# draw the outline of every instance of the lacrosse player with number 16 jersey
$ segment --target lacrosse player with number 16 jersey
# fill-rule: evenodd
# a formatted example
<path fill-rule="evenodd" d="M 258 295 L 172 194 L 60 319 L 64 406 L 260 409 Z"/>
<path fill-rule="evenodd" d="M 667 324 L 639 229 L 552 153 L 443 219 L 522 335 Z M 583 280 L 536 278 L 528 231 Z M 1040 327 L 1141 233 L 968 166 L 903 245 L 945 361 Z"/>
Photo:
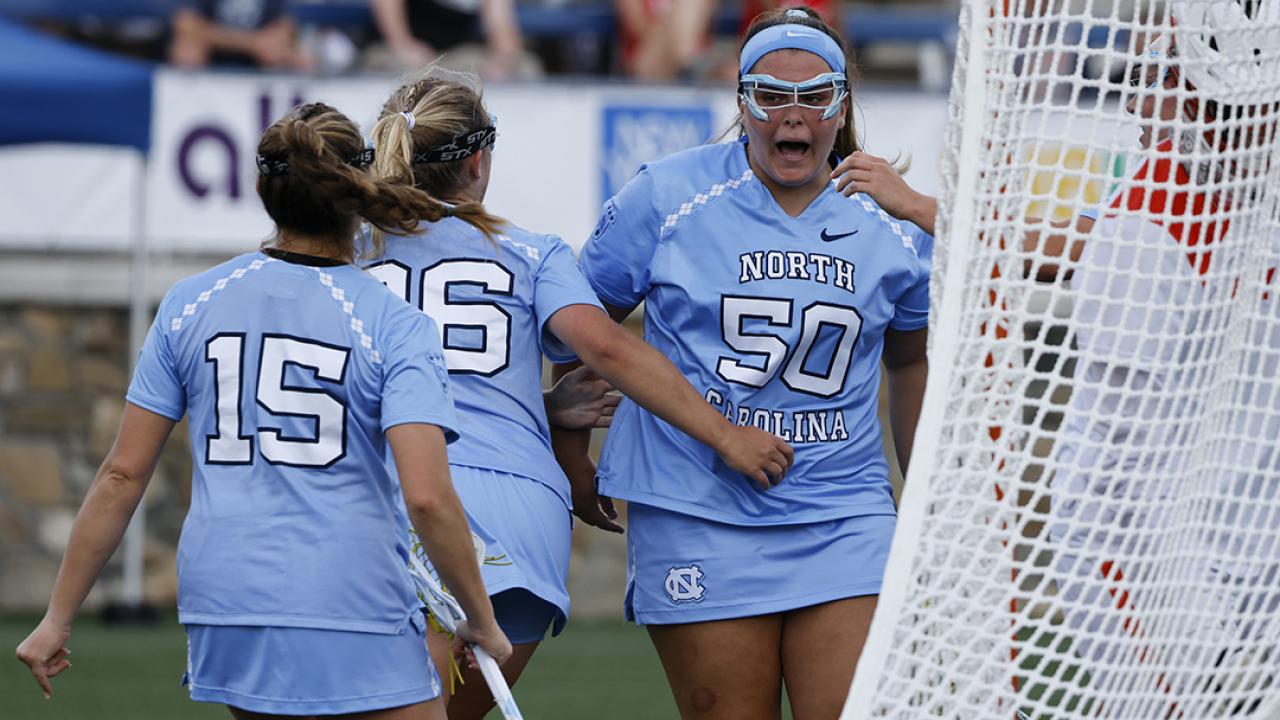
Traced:
<path fill-rule="evenodd" d="M 481 570 L 501 627 L 516 646 L 511 660 L 501 670 L 513 685 L 547 633 L 560 631 L 570 610 L 566 584 L 570 547 L 571 510 L 580 511 L 553 453 L 541 389 L 543 355 L 559 362 L 580 357 L 604 380 L 698 439 L 700 445 L 740 471 L 762 477 L 769 471 L 780 477 L 790 464 L 791 447 L 776 437 L 756 428 L 735 426 L 704 401 L 669 361 L 609 319 L 580 271 L 571 249 L 557 237 L 529 232 L 490 214 L 483 204 L 491 173 L 497 121 L 485 108 L 474 77 L 437 70 L 399 88 L 385 104 L 372 133 L 379 156 L 374 175 L 421 189 L 446 203 L 444 215 L 429 217 L 409 235 L 386 237 L 374 232 L 368 259 L 370 272 L 437 321 L 464 438 L 450 448 L 451 475 L 487 559 Z M 483 682 L 474 674 L 449 698 L 448 713 L 455 720 L 484 717 L 494 703 Z M 432 653 L 441 661 L 439 633 Z"/>

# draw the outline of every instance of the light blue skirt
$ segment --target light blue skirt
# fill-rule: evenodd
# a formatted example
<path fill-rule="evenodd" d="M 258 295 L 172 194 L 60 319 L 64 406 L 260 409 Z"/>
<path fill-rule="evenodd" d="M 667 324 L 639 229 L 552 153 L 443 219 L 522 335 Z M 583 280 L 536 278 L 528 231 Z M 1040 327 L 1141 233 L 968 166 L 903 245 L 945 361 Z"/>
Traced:
<path fill-rule="evenodd" d="M 894 515 L 870 515 L 803 524 L 755 526 L 725 524 L 638 503 L 629 503 L 627 521 L 628 579 L 625 606 L 626 618 L 642 625 L 681 624 L 773 614 L 852 597 L 879 594 L 896 520 Z"/>
<path fill-rule="evenodd" d="M 550 487 L 527 477 L 467 466 L 451 465 L 450 470 L 455 488 L 467 513 L 472 532 L 486 544 L 481 571 L 486 589 L 493 601 L 497 621 L 514 645 L 542 641 L 549 626 L 553 635 L 560 633 L 567 619 L 570 603 L 566 585 L 570 554 L 572 515 L 562 499 Z"/>
<path fill-rule="evenodd" d="M 308 716 L 366 712 L 420 703 L 441 695 L 441 684 L 425 645 L 425 619 L 417 612 L 401 634 L 379 634 L 306 628 L 188 625 L 188 666 L 185 678 L 192 700 L 224 704 L 259 713 Z"/>

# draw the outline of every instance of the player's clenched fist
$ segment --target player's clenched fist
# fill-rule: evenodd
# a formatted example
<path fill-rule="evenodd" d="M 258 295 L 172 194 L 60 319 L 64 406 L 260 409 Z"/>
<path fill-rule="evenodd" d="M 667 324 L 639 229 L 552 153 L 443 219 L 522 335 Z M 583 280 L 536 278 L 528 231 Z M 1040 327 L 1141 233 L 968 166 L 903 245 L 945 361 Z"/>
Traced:
<path fill-rule="evenodd" d="M 500 665 L 511 657 L 513 649 L 510 641 L 495 621 L 473 625 L 468 621 L 464 621 L 458 625 L 457 643 L 455 649 L 455 656 L 460 656 L 459 659 L 465 658 L 468 666 L 477 669 L 479 668 L 469 645 L 475 644 L 487 652 Z"/>
<path fill-rule="evenodd" d="M 717 453 L 728 466 L 752 479 L 763 491 L 780 483 L 794 461 L 794 451 L 790 445 L 777 436 L 751 426 L 731 426 L 716 447 Z"/>

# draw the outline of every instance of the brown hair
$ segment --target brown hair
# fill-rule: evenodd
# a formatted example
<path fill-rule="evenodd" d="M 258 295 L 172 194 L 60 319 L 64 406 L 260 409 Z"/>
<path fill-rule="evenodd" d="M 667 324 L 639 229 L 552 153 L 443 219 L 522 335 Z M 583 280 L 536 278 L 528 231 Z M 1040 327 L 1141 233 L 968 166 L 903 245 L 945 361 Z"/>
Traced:
<path fill-rule="evenodd" d="M 489 116 L 483 105 L 480 94 L 467 83 L 468 77 L 460 74 L 453 78 L 434 68 L 427 76 L 399 87 L 384 105 L 372 133 L 376 154 L 372 173 L 378 178 L 418 188 L 435 198 L 451 198 L 469 183 L 463 172 L 466 158 L 447 162 L 414 162 L 414 156 L 448 143 L 455 137 L 482 129 L 490 124 Z M 452 207 L 450 214 L 470 224 L 491 238 L 506 224 L 505 220 L 489 213 L 480 202 L 461 202 Z M 381 254 L 383 238 L 374 233 L 374 253 Z M 406 113 L 414 117 L 412 129 Z"/>
<path fill-rule="evenodd" d="M 441 206 L 425 193 L 413 188 L 378 180 L 358 166 L 364 143 L 357 126 L 341 112 L 323 103 L 312 103 L 298 107 L 269 127 L 264 133 L 257 150 L 261 165 L 267 166 L 257 183 L 257 190 L 266 211 L 280 229 L 331 242 L 345 257 L 354 255 L 354 236 L 361 218 L 386 232 L 403 233 L 413 231 L 421 220 L 438 217 Z"/>
<path fill-rule="evenodd" d="M 760 32 L 770 27 L 785 24 L 795 24 L 804 25 L 821 31 L 833 39 L 843 52 L 846 62 L 845 72 L 847 87 L 851 98 L 856 82 L 859 78 L 854 55 L 850 47 L 835 29 L 830 26 L 813 10 L 807 7 L 781 7 L 763 12 L 755 17 L 747 29 L 739 49 L 739 54 L 750 39 Z M 854 108 L 851 101 L 846 113 L 844 125 L 837 131 L 834 150 L 842 159 L 861 149 L 854 119 Z M 741 134 L 745 132 L 740 114 L 736 122 Z"/>

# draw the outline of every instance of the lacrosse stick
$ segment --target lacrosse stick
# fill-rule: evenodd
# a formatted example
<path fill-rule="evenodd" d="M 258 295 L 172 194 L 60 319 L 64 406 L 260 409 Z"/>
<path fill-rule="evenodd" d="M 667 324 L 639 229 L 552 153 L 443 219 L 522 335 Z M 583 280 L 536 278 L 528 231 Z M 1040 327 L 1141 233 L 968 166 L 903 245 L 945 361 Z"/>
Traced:
<path fill-rule="evenodd" d="M 410 554 L 410 572 L 424 601 L 437 622 L 451 634 L 455 634 L 458 624 L 466 620 L 466 616 L 455 598 L 447 592 L 414 554 Z M 470 644 L 483 678 L 488 686 L 498 708 L 506 720 L 523 720 L 510 689 L 493 657 L 478 645 Z"/>

